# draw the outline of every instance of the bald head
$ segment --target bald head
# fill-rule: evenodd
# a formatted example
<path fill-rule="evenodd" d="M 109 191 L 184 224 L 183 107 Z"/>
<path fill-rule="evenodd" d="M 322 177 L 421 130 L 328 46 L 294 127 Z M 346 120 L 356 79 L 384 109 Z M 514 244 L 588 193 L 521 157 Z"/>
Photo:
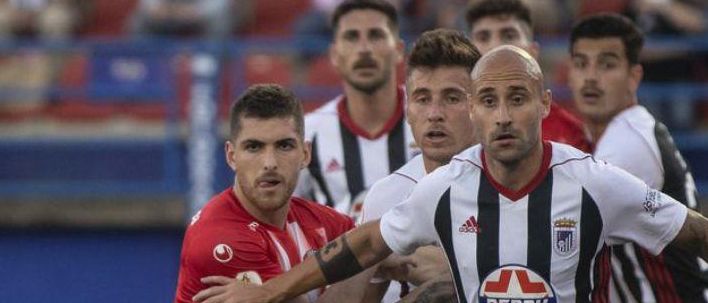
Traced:
<path fill-rule="evenodd" d="M 504 45 L 495 48 L 486 54 L 478 61 L 473 70 L 471 76 L 474 83 L 481 79 L 489 80 L 493 81 L 498 80 L 505 80 L 522 76 L 531 79 L 538 84 L 538 92 L 543 92 L 543 75 L 540 67 L 534 58 L 526 51 L 518 47 L 510 45 Z"/>

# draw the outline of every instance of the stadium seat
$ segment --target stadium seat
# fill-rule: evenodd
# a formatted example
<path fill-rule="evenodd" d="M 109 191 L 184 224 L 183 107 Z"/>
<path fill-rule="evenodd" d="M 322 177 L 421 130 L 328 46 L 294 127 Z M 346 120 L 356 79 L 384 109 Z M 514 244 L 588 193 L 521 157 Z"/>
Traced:
<path fill-rule="evenodd" d="M 138 0 L 94 0 L 92 6 L 92 11 L 87 21 L 87 25 L 79 34 L 85 36 L 103 37 L 108 36 L 119 36 L 125 33 L 127 22 L 130 16 L 136 7 Z"/>
<path fill-rule="evenodd" d="M 248 85 L 259 83 L 276 83 L 285 86 L 291 86 L 293 79 L 290 61 L 289 57 L 281 55 L 259 54 L 249 54 L 244 59 L 244 77 L 247 84 Z"/>
<path fill-rule="evenodd" d="M 307 79 L 306 81 L 308 85 L 333 86 L 340 84 L 341 78 L 331 64 L 329 57 L 327 55 L 323 55 L 313 59 L 310 63 L 307 72 Z"/>
<path fill-rule="evenodd" d="M 287 36 L 292 34 L 292 25 L 297 18 L 310 7 L 310 0 L 290 0 L 286 1 L 278 0 L 259 0 L 254 2 L 254 10 L 251 24 L 247 25 L 244 31 L 248 36 Z"/>

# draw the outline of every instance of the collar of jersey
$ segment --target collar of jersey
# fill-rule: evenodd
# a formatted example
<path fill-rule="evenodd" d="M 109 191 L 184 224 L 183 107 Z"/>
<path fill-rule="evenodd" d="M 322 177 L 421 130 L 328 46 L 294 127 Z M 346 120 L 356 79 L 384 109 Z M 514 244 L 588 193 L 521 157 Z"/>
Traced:
<path fill-rule="evenodd" d="M 544 180 L 549 170 L 550 163 L 552 152 L 552 147 L 549 141 L 543 141 L 543 156 L 541 164 L 536 174 L 532 180 L 523 187 L 517 191 L 514 191 L 497 182 L 489 172 L 487 168 L 484 152 L 482 149 L 481 154 L 481 160 L 483 167 L 483 171 L 486 177 L 492 185 L 499 193 L 513 202 L 517 201 L 531 192 Z"/>
<path fill-rule="evenodd" d="M 353 120 L 349 114 L 346 106 L 347 100 L 346 96 L 342 96 L 339 103 L 337 105 L 337 111 L 341 122 L 349 131 L 358 136 L 371 140 L 377 139 L 393 130 L 393 129 L 403 117 L 404 99 L 405 94 L 401 88 L 397 88 L 397 101 L 398 101 L 396 109 L 394 113 L 385 124 L 382 130 L 374 134 L 370 134 L 357 125 Z"/>

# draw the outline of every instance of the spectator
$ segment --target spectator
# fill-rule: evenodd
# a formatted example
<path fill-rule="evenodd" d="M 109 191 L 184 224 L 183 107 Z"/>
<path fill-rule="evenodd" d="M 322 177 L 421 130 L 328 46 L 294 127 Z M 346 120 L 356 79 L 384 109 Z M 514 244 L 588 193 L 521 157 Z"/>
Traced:
<path fill-rule="evenodd" d="M 249 10 L 250 1 L 239 0 L 237 11 L 232 3 L 236 1 L 222 0 L 141 0 L 129 24 L 131 33 L 138 35 L 153 36 L 205 36 L 209 38 L 218 39 L 226 38 L 233 30 L 235 25 L 240 25 L 243 19 L 236 16 L 245 16 Z"/>

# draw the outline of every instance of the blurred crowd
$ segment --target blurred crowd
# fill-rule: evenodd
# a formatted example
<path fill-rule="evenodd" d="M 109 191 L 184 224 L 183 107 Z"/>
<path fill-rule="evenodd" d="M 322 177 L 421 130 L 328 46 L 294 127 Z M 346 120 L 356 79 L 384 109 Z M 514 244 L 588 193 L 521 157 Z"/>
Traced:
<path fill-rule="evenodd" d="M 169 38 L 234 40 L 264 37 L 293 38 L 301 45 L 300 41 L 327 41 L 330 36 L 329 17 L 339 0 L 125 0 L 0 0 L 0 40 L 4 43 L 15 41 L 45 41 L 51 43 L 62 43 L 85 39 L 101 38 L 138 39 L 161 37 Z M 649 38 L 705 37 L 708 32 L 708 0 L 526 0 L 527 5 L 531 8 L 535 32 L 539 34 L 539 40 L 564 41 L 573 22 L 580 17 L 603 11 L 618 12 L 631 18 L 643 29 Z M 61 52 L 48 53 L 34 50 L 4 51 L 0 56 L 0 90 L 4 102 L 0 102 L 0 114 L 8 109 L 21 112 L 34 109 L 47 101 L 46 89 L 56 82 L 65 64 L 71 64 Z M 646 82 L 708 82 L 708 51 L 705 46 L 696 48 L 656 48 L 648 47 L 642 58 Z M 390 0 L 399 11 L 402 35 L 409 42 L 426 30 L 443 27 L 466 30 L 464 16 L 465 7 L 476 0 Z M 299 66 L 307 66 L 325 50 L 305 48 L 293 56 L 295 63 L 291 64 L 297 75 Z M 545 69 L 550 63 L 556 82 L 564 84 L 563 62 L 543 62 L 548 58 L 541 58 Z M 700 102 L 695 104 L 697 116 L 708 117 L 708 107 Z M 698 126 L 708 126 L 708 119 L 698 118 Z"/>

